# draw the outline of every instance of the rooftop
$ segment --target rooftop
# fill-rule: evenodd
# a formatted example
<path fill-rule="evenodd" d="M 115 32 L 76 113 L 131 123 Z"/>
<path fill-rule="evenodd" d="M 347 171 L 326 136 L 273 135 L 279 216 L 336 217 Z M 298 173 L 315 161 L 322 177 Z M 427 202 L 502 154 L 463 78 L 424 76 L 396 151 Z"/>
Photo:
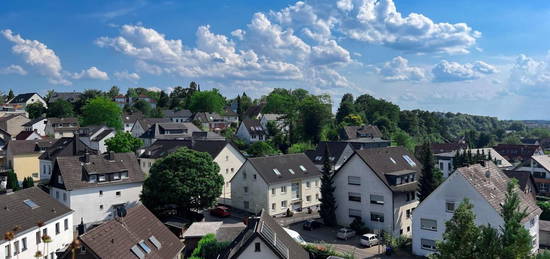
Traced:
<path fill-rule="evenodd" d="M 319 170 L 306 155 L 302 153 L 291 154 L 262 157 L 250 158 L 248 160 L 264 180 L 267 184 L 271 184 L 291 181 L 294 180 L 320 176 L 322 174 Z"/>

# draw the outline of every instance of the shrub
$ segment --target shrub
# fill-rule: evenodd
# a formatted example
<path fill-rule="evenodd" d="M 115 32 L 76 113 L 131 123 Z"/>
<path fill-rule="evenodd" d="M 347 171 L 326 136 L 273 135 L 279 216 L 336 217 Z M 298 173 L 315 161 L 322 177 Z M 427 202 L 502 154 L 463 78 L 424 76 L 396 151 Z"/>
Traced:
<path fill-rule="evenodd" d="M 370 231 L 365 225 L 363 221 L 359 218 L 357 216 L 349 226 L 352 230 L 356 231 L 357 234 L 360 235 L 367 233 L 371 232 Z"/>
<path fill-rule="evenodd" d="M 218 242 L 216 239 L 214 234 L 208 234 L 199 241 L 197 246 L 194 250 L 191 258 L 204 259 L 216 259 L 218 256 L 229 244 L 228 242 Z"/>

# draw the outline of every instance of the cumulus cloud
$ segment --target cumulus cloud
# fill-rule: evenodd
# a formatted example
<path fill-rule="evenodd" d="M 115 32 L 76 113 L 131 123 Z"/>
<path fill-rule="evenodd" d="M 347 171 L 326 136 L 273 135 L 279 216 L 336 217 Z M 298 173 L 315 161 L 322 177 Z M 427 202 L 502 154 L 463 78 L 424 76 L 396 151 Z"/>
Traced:
<path fill-rule="evenodd" d="M 7 29 L 0 32 L 8 40 L 14 44 L 12 48 L 13 53 L 21 56 L 26 63 L 31 66 L 37 68 L 38 72 L 47 77 L 52 84 L 70 85 L 72 83 L 63 77 L 61 61 L 52 49 L 49 48 L 44 44 L 36 40 L 23 39 L 19 34 L 14 34 L 11 30 Z"/>
<path fill-rule="evenodd" d="M 550 67 L 549 65 L 550 57 L 546 57 L 545 59 L 536 59 L 522 54 L 516 58 L 514 65 L 511 71 L 510 78 L 510 83 L 513 89 L 520 90 L 524 90 L 529 88 L 542 89 L 550 89 Z M 526 92 L 525 90 L 520 92 Z"/>
<path fill-rule="evenodd" d="M 0 74 L 11 74 L 26 75 L 27 73 L 27 71 L 20 66 L 18 65 L 13 65 L 13 64 L 7 67 L 1 68 L 0 69 Z"/>
<path fill-rule="evenodd" d="M 148 91 L 157 92 L 161 92 L 162 90 L 161 88 L 157 87 L 148 87 L 147 89 Z"/>
<path fill-rule="evenodd" d="M 97 67 L 90 67 L 89 69 L 83 70 L 79 73 L 75 73 L 71 76 L 75 79 L 90 79 L 105 80 L 109 80 L 109 77 L 107 73 L 98 69 Z"/>
<path fill-rule="evenodd" d="M 435 65 L 432 70 L 433 77 L 433 81 L 438 82 L 446 82 L 459 81 L 472 80 L 480 78 L 485 75 L 493 74 L 498 72 L 496 68 L 493 66 L 481 61 L 477 61 L 473 63 L 462 64 L 455 62 L 450 62 L 446 60 L 442 60 L 439 64 Z"/>
<path fill-rule="evenodd" d="M 385 81 L 421 81 L 427 79 L 427 74 L 425 70 L 419 67 L 411 66 L 409 65 L 408 60 L 400 56 L 397 56 L 390 61 L 385 63 L 378 71 Z"/>
<path fill-rule="evenodd" d="M 113 74 L 116 79 L 121 80 L 136 81 L 140 79 L 140 76 L 136 73 L 131 73 L 126 70 L 120 72 L 116 72 Z"/>

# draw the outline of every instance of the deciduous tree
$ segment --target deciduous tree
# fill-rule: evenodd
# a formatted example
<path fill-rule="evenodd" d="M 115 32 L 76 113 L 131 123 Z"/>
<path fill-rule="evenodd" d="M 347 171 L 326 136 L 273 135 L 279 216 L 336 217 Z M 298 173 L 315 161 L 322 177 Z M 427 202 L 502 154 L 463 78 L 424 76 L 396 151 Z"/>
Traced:
<path fill-rule="evenodd" d="M 122 130 L 121 110 L 119 106 L 114 102 L 106 98 L 102 97 L 97 97 L 92 99 L 83 107 L 82 112 L 82 126 L 93 125 L 105 125 L 109 127 L 112 127 L 118 130 Z"/>
<path fill-rule="evenodd" d="M 40 102 L 36 102 L 34 103 L 28 104 L 25 108 L 26 112 L 29 114 L 29 118 L 32 119 L 38 118 L 42 116 L 45 112 L 46 110 L 42 103 Z"/>
<path fill-rule="evenodd" d="M 108 151 L 112 151 L 117 153 L 130 152 L 134 152 L 138 150 L 143 145 L 143 141 L 141 139 L 134 137 L 128 132 L 117 132 L 115 136 L 105 141 Z"/>

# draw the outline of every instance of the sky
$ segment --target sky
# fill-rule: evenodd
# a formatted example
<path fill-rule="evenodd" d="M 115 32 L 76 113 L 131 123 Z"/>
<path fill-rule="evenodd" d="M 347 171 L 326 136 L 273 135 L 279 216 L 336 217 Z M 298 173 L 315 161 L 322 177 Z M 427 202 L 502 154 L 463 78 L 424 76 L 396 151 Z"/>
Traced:
<path fill-rule="evenodd" d="M 228 98 L 246 92 L 248 96 L 259 97 L 276 88 L 303 88 L 315 94 L 330 94 L 336 108 L 343 94 L 351 93 L 356 97 L 364 93 L 394 102 L 402 108 L 496 116 L 502 119 L 550 119 L 550 4 L 550 0 L 508 1 L 362 0 L 267 1 L 247 0 L 157 1 L 137 0 L 73 1 L 9 0 L 0 2 L 0 91 L 33 92 L 44 94 L 51 89 L 61 92 L 80 91 L 91 88 L 106 90 L 115 84 L 124 91 L 130 87 L 143 87 L 157 91 L 170 91 L 175 85 L 187 86 L 191 80 L 198 82 L 202 89 L 218 88 Z"/>

